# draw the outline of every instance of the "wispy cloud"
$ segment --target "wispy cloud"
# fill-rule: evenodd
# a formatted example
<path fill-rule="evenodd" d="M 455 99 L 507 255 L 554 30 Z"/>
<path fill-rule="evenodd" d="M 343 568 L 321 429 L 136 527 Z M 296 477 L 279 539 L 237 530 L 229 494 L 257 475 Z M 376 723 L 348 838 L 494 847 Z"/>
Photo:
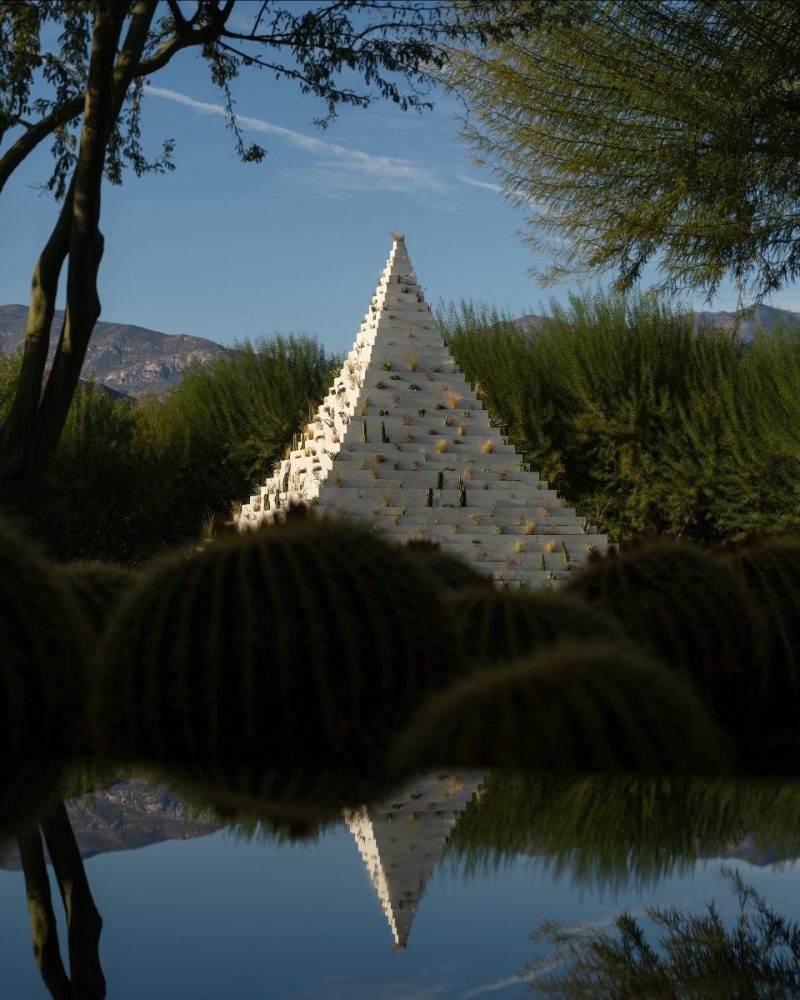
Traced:
<path fill-rule="evenodd" d="M 461 995 L 465 999 L 502 991 L 510 987 L 515 986 L 528 981 L 527 977 L 515 975 L 479 987 L 473 988 Z"/>
<path fill-rule="evenodd" d="M 457 175 L 458 180 L 468 185 L 489 190 L 499 194 L 504 194 L 504 190 L 500 185 L 476 180 L 463 175 Z"/>
<path fill-rule="evenodd" d="M 333 190 L 365 190 L 404 191 L 431 196 L 441 197 L 447 194 L 449 187 L 445 180 L 431 168 L 408 159 L 372 154 L 361 149 L 327 141 L 253 116 L 237 114 L 238 125 L 244 130 L 275 136 L 290 146 L 312 156 L 326 158 L 315 164 L 314 178 L 316 182 L 328 180 Z M 199 101 L 181 92 L 152 85 L 146 88 L 146 94 L 179 103 L 199 113 L 225 117 L 225 109 L 221 104 Z"/>

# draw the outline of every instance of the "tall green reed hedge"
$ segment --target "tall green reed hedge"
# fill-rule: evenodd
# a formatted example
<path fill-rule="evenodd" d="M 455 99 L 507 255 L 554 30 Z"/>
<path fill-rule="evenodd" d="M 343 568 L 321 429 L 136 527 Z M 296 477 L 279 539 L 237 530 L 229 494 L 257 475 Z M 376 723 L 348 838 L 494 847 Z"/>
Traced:
<path fill-rule="evenodd" d="M 567 306 L 553 304 L 539 331 L 522 332 L 510 316 L 478 303 L 451 304 L 439 310 L 440 327 L 465 375 L 478 387 L 489 410 L 534 465 L 602 528 L 617 537 L 658 533 L 706 543 L 738 538 L 754 532 L 786 533 L 800 531 L 800 332 L 795 328 L 758 334 L 751 345 L 744 345 L 728 332 L 706 330 L 696 333 L 691 319 L 678 306 L 647 296 L 624 298 L 598 292 L 571 297 Z"/>
<path fill-rule="evenodd" d="M 247 499 L 254 484 L 268 475 L 297 426 L 308 416 L 309 406 L 323 396 L 337 362 L 312 338 L 291 336 L 239 345 L 209 365 L 191 368 L 165 399 L 146 398 L 137 403 L 114 402 L 90 382 L 78 390 L 54 461 L 38 493 L 31 515 L 31 527 L 54 557 L 65 561 L 103 559 L 132 564 L 144 563 L 165 548 L 197 541 L 206 522 L 230 516 L 231 501 Z M 0 360 L 0 419 L 11 398 L 3 386 L 13 383 L 14 357 Z"/>

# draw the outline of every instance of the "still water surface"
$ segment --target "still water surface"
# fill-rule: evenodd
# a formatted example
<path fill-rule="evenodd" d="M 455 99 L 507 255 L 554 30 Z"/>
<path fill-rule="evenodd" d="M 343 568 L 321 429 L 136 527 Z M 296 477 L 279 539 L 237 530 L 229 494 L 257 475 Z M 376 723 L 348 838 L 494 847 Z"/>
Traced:
<path fill-rule="evenodd" d="M 476 808 L 470 776 L 431 776 L 370 810 L 352 813 L 308 842 L 280 843 L 274 838 L 246 839 L 227 828 L 195 836 L 190 824 L 182 835 L 191 837 L 86 858 L 86 873 L 103 923 L 100 956 L 110 998 L 285 998 L 289 1000 L 419 1000 L 478 997 L 503 999 L 526 995 L 523 967 L 550 945 L 531 941 L 529 935 L 544 919 L 602 926 L 623 908 L 640 914 L 645 906 L 673 904 L 700 911 L 712 898 L 732 913 L 736 901 L 715 857 L 685 858 L 659 876 L 657 859 L 624 871 L 598 848 L 596 865 L 584 850 L 579 864 L 553 858 L 553 851 L 505 851 L 500 858 L 490 850 L 460 850 L 458 813 Z M 23 875 L 19 870 L 2 870 L 0 880 L 0 996 L 13 1000 L 49 997 L 34 962 Z M 800 919 L 800 865 L 791 859 L 768 863 L 769 850 L 728 844 L 719 849 L 780 914 Z M 52 891 L 63 955 L 67 934 L 55 883 Z M 103 820 L 113 830 L 113 814 Z"/>

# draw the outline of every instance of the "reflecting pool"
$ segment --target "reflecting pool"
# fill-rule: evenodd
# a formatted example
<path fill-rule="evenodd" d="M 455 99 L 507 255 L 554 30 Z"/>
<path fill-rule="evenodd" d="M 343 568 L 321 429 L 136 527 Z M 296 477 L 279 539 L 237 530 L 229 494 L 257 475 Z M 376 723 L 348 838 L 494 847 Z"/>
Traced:
<path fill-rule="evenodd" d="M 736 897 L 722 864 L 739 873 L 779 915 L 799 918 L 800 790 L 788 785 L 585 779 L 539 780 L 463 773 L 424 775 L 369 807 L 351 808 L 298 838 L 261 819 L 225 825 L 209 813 L 185 807 L 173 794 L 128 778 L 70 804 L 65 815 L 84 861 L 69 856 L 69 836 L 56 812 L 40 822 L 41 842 L 60 855 L 58 878 L 48 866 L 53 926 L 43 916 L 41 885 L 29 915 L 27 901 L 36 885 L 31 832 L 6 842 L 0 873 L 0 969 L 2 996 L 22 1000 L 59 995 L 102 996 L 97 960 L 110 998 L 253 997 L 401 1000 L 538 995 L 530 963 L 552 952 L 552 942 L 529 937 L 546 920 L 581 928 L 607 927 L 625 909 L 652 929 L 644 908 L 674 905 L 700 914 L 715 899 L 725 922 L 736 919 Z M 64 973 L 84 992 L 67 992 L 51 948 L 56 935 Z M 103 920 L 98 946 L 93 930 L 92 906 Z M 38 969 L 32 941 L 50 954 Z M 69 929 L 60 891 L 72 911 Z"/>

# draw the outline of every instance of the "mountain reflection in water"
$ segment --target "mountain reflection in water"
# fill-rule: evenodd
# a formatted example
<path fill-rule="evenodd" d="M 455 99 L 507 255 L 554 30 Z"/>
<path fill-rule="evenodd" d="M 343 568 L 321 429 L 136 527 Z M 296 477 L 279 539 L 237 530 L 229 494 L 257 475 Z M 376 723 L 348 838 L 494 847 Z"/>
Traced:
<path fill-rule="evenodd" d="M 626 895 L 643 907 L 667 880 L 690 876 L 702 857 L 727 858 L 765 866 L 800 856 L 800 787 L 786 783 L 656 780 L 535 778 L 528 775 L 437 774 L 422 776 L 378 802 L 342 813 L 353 842 L 383 911 L 383 936 L 388 925 L 397 946 L 406 947 L 413 922 L 419 927 L 411 939 L 410 962 L 429 961 L 429 942 L 442 932 L 442 878 L 489 887 L 511 869 L 522 884 L 526 864 L 567 885 L 557 897 L 541 891 L 528 900 L 529 917 L 513 933 L 526 936 L 554 911 L 562 920 L 565 904 L 579 905 L 575 892 Z M 203 838 L 217 830 L 222 822 L 201 809 L 187 808 L 170 792 L 127 779 L 62 807 L 52 807 L 14 841 L 4 846 L 3 867 L 24 869 L 35 955 L 44 985 L 40 993 L 15 992 L 14 971 L 4 959 L 4 996 L 103 997 L 101 959 L 106 969 L 109 996 L 123 996 L 128 972 L 116 946 L 109 949 L 114 961 L 106 960 L 98 910 L 114 909 L 100 899 L 96 909 L 80 858 L 175 839 Z M 371 955 L 356 947 L 372 995 L 348 980 L 317 982 L 314 991 L 277 986 L 268 996 L 382 996 L 366 970 L 380 955 L 380 937 L 365 927 L 368 910 L 359 910 L 359 920 L 347 925 L 354 942 L 371 940 Z M 287 851 L 288 835 L 265 815 L 230 822 L 225 851 L 247 851 L 247 840 L 260 842 L 266 850 Z M 57 924 L 43 874 L 44 845 L 57 862 L 55 879 L 67 916 L 61 948 L 70 965 L 60 959 Z M 313 857 L 343 828 L 327 824 L 314 833 L 322 839 L 303 851 L 312 882 L 338 881 L 337 871 L 322 875 Z M 528 954 L 522 949 L 497 995 L 517 995 L 523 988 Z M 467 996 L 470 990 L 417 986 L 397 996 Z M 471 915 L 493 925 L 505 919 L 503 901 L 494 900 L 492 909 Z M 469 969 L 477 956 L 452 941 L 454 960 Z M 201 947 L 210 962 L 217 942 L 208 941 Z M 347 897 L 360 895 L 351 871 Z M 351 906 L 365 906 L 362 897 L 342 909 L 344 922 Z M 130 941 L 137 952 L 156 946 Z M 104 933 L 113 939 L 116 927 L 107 922 Z M 168 996 L 154 985 L 149 997 Z M 126 864 L 121 853 L 114 865 Z M 146 941 L 147 927 L 138 930 Z"/>

